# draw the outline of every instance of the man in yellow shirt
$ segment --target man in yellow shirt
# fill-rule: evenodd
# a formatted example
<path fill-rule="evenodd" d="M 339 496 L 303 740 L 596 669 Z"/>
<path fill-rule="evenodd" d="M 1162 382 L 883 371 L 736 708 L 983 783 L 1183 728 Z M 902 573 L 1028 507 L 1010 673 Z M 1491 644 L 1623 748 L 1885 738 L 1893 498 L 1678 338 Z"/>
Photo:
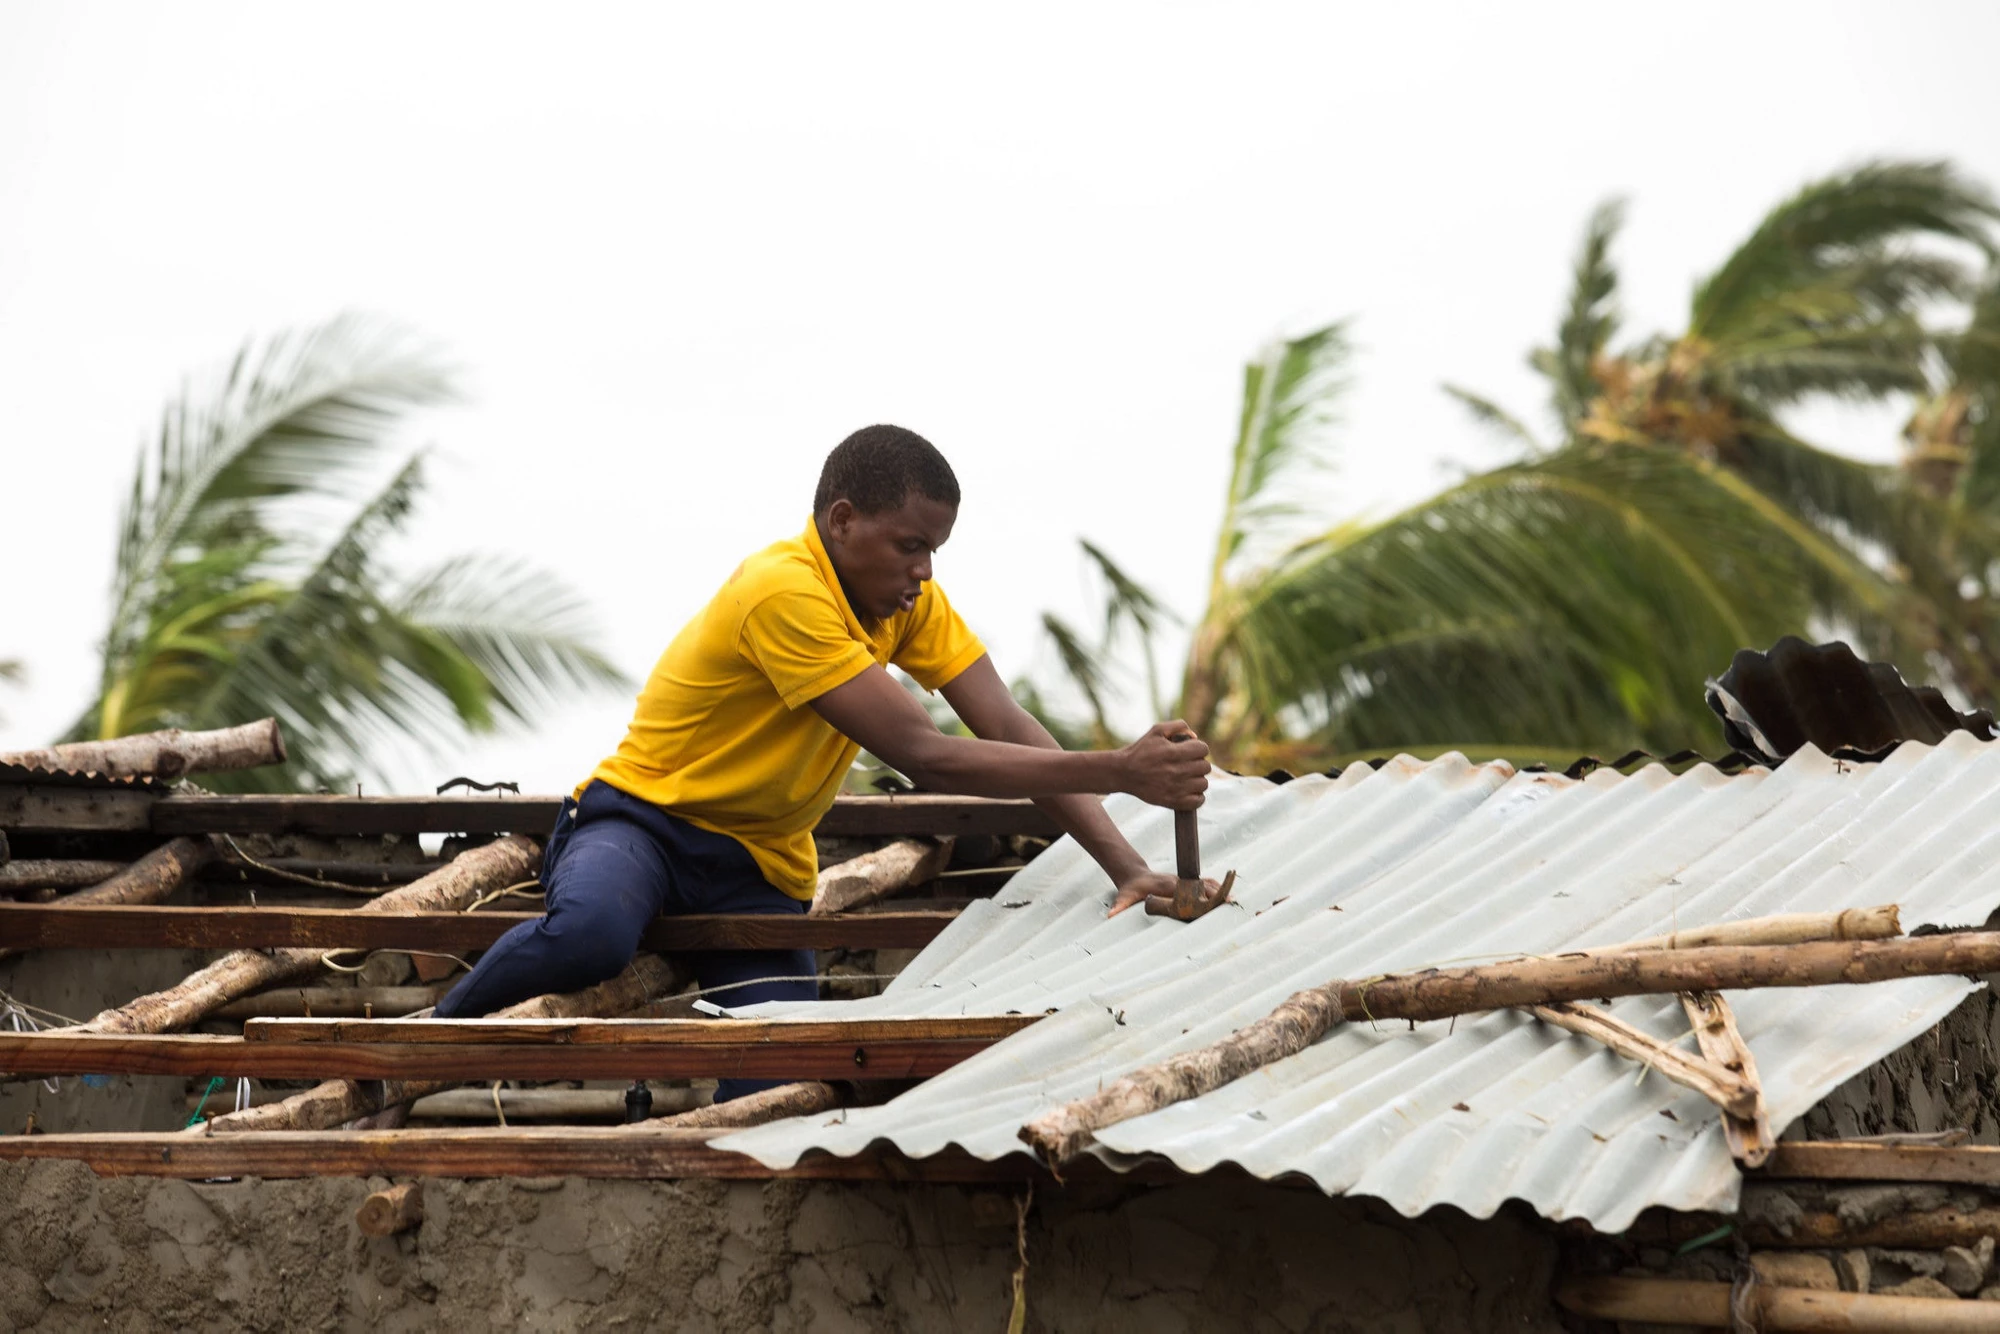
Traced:
<path fill-rule="evenodd" d="M 640 694 L 626 738 L 566 803 L 544 854 L 545 917 L 509 931 L 435 1010 L 440 1018 L 483 1014 L 534 995 L 579 989 L 614 975 L 630 962 L 646 924 L 660 913 L 802 913 L 814 894 L 818 870 L 812 834 L 863 746 L 929 791 L 1036 800 L 1104 869 L 1112 883 L 1111 914 L 1173 889 L 1174 876 L 1152 871 L 1107 818 L 1096 795 L 1122 791 L 1170 808 L 1198 807 L 1207 784 L 1207 748 L 1180 721 L 1164 722 L 1119 751 L 1065 752 L 1013 698 L 976 638 L 932 580 L 932 559 L 955 525 L 960 491 L 948 463 L 926 440 L 902 428 L 873 425 L 847 438 L 826 459 L 805 531 L 749 557 L 666 649 Z M 811 951 L 720 951 L 689 956 L 700 984 L 729 1006 L 817 995 Z M 945 736 L 886 669 L 891 663 L 945 698 L 975 737 Z M 754 1090 L 758 1081 L 723 1081 L 718 1100 Z"/>

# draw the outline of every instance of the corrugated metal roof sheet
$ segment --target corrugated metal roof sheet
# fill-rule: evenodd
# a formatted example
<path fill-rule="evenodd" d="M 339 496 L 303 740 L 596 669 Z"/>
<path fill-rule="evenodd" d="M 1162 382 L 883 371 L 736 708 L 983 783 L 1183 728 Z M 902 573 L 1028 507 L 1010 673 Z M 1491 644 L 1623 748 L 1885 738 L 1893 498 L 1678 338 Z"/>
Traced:
<path fill-rule="evenodd" d="M 0 785 L 27 785 L 117 788 L 130 788 L 144 790 L 162 790 L 164 785 L 151 776 L 116 776 L 103 773 L 26 765 L 0 760 Z"/>
<path fill-rule="evenodd" d="M 1936 744 L 1953 730 L 1966 730 L 1983 740 L 1996 737 L 1995 719 L 1990 711 L 1957 712 L 1935 686 L 1911 687 L 1892 664 L 1864 661 L 1844 641 L 1812 645 L 1795 636 L 1785 636 L 1767 652 L 1738 650 L 1723 677 L 1707 682 L 1707 701 L 1722 720 L 1725 738 L 1733 747 L 1759 754 L 1769 763 L 1810 744 L 1830 753 L 1844 748 L 1881 753 L 1906 740 Z"/>
<path fill-rule="evenodd" d="M 1188 925 L 1131 912 L 1106 921 L 1107 886 L 1081 850 L 1067 840 L 1037 858 L 993 901 L 973 905 L 879 998 L 762 1010 L 843 1017 L 1061 1011 L 883 1106 L 760 1126 L 718 1142 L 779 1167 L 814 1149 L 848 1156 L 882 1139 L 919 1158 L 956 1144 L 987 1160 L 1019 1151 L 1018 1126 L 1130 1069 L 1225 1036 L 1302 987 L 1340 977 L 1609 944 L 1719 920 L 1900 902 L 1905 925 L 1981 923 L 2000 900 L 2000 746 L 1958 732 L 1936 747 L 1908 744 L 1877 764 L 1852 765 L 1807 749 L 1776 770 L 1596 772 L 1580 780 L 1449 758 L 1291 781 L 1229 780 L 1213 786 L 1201 820 L 1206 869 L 1238 868 L 1237 904 Z M 1190 1172 L 1232 1162 L 1263 1178 L 1303 1173 L 1328 1192 L 1376 1195 L 1409 1216 L 1446 1203 L 1483 1217 L 1514 1197 L 1548 1215 L 1620 1230 L 1643 1208 L 1732 1209 L 1740 1183 L 1711 1104 L 1589 1041 L 1508 1012 L 1418 1026 L 1346 1024 L 1308 1050 L 1206 1096 L 1100 1132 L 1100 1156 L 1161 1155 Z M 1774 1124 L 1782 1129 L 1838 1084 L 1939 1022 L 1975 985 L 1952 976 L 1868 986 L 1733 993 L 1731 1003 L 1758 1061 Z M 1106 807 L 1154 864 L 1172 864 L 1170 813 L 1118 798 Z M 1672 997 L 1618 1000 L 1615 1013 L 1664 1039 L 1688 1030 Z"/>

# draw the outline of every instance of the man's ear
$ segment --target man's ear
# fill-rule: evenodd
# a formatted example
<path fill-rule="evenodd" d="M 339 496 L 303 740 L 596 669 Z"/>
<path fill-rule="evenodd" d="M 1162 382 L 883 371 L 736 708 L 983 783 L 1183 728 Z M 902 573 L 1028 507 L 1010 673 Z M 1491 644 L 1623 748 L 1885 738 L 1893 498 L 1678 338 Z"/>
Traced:
<path fill-rule="evenodd" d="M 845 498 L 833 500 L 828 509 L 825 522 L 828 536 L 842 541 L 847 537 L 856 515 L 856 510 L 851 501 Z"/>

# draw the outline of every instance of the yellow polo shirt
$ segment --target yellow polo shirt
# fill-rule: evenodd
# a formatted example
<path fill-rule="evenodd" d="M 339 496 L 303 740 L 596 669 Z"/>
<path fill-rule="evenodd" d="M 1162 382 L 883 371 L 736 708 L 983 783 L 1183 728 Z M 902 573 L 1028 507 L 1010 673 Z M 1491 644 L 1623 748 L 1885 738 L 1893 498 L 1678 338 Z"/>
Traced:
<path fill-rule="evenodd" d="M 900 666 L 927 691 L 943 687 L 986 652 L 935 583 L 925 583 L 913 607 L 869 628 L 851 610 L 813 521 L 799 537 L 778 542 L 746 560 L 666 649 L 642 689 L 627 736 L 591 776 L 710 831 L 731 835 L 746 846 L 769 882 L 792 897 L 809 901 L 817 885 L 817 855 L 811 832 L 831 804 L 860 747 L 807 707 L 809 701 L 856 677 L 871 664 Z"/>

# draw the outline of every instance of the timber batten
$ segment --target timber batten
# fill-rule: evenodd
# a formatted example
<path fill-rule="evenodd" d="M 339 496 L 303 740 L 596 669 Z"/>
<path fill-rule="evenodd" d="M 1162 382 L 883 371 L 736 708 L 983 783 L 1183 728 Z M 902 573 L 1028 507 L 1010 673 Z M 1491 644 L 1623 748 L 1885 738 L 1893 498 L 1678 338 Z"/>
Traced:
<path fill-rule="evenodd" d="M 406 949 L 451 951 L 485 949 L 516 924 L 540 919 L 540 912 L 362 912 L 356 909 L 260 907 L 71 906 L 56 902 L 44 904 L 0 903 L 0 950 L 37 948 Z M 651 951 L 755 949 L 920 948 L 934 939 L 957 915 L 951 911 L 876 912 L 855 917 L 745 914 L 693 915 L 657 918 L 642 937 L 640 949 Z"/>

